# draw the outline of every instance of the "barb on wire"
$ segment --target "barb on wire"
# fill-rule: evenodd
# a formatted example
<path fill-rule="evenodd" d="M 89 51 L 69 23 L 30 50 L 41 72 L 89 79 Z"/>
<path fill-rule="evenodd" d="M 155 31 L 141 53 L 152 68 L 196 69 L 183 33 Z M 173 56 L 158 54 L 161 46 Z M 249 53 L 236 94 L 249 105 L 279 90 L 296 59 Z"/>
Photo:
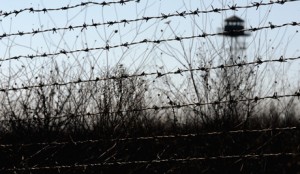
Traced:
<path fill-rule="evenodd" d="M 55 8 L 51 8 L 35 9 L 32 7 L 30 7 L 22 9 L 10 11 L 1 11 L 0 13 L 0 17 L 7 17 L 11 15 L 15 15 L 16 16 L 23 12 L 36 13 L 46 13 L 52 11 L 62 11 L 84 6 L 91 5 L 98 5 L 103 7 L 105 6 L 109 6 L 112 4 L 119 4 L 124 5 L 128 2 L 140 2 L 136 0 L 120 0 L 118 1 L 113 1 L 105 2 L 107 1 L 97 2 L 92 1 L 88 2 L 81 2 L 80 4 L 72 5 L 73 6 L 68 5 L 63 7 Z"/>
<path fill-rule="evenodd" d="M 282 55 L 279 59 L 261 60 L 259 57 L 256 61 L 248 62 L 244 62 L 233 64 L 224 65 L 224 64 L 219 65 L 212 67 L 200 67 L 188 69 L 179 69 L 175 71 L 171 71 L 163 73 L 161 72 L 148 72 L 150 73 L 143 72 L 139 74 L 123 75 L 119 77 L 115 76 L 107 77 L 103 78 L 97 77 L 95 79 L 83 80 L 82 79 L 74 81 L 64 82 L 55 82 L 47 84 L 41 83 L 35 85 L 31 85 L 27 86 L 22 85 L 22 87 L 20 87 L 0 88 L 0 92 L 15 91 L 22 90 L 26 90 L 34 88 L 44 87 L 55 86 L 65 86 L 71 84 L 85 83 L 92 82 L 111 80 L 115 80 L 129 78 L 148 76 L 154 76 L 154 74 L 158 78 L 168 75 L 175 74 L 180 74 L 193 71 L 205 71 L 205 72 L 216 69 L 222 69 L 226 68 L 239 67 L 251 65 L 259 65 L 264 63 L 275 62 L 279 62 L 283 63 L 288 61 L 300 59 L 300 56 L 296 57 L 283 58 L 283 56 Z"/>
<path fill-rule="evenodd" d="M 85 170 L 86 168 L 103 167 L 115 166 L 134 165 L 154 164 L 171 163 L 185 163 L 202 161 L 215 160 L 226 160 L 243 159 L 250 160 L 266 158 L 290 157 L 292 158 L 300 155 L 300 153 L 269 153 L 265 154 L 258 154 L 236 155 L 220 156 L 198 157 L 193 157 L 176 159 L 164 159 L 145 161 L 128 161 L 110 162 L 106 162 L 90 164 L 81 164 L 53 166 L 30 167 L 24 168 L 6 168 L 0 169 L 0 171 L 7 171 L 5 172 L 12 171 L 16 172 L 19 171 L 27 171 L 48 170 L 53 170 L 74 169 L 81 169 Z"/>
<path fill-rule="evenodd" d="M 51 53 L 47 53 L 32 55 L 22 55 L 6 58 L 4 58 L 0 59 L 0 63 L 1 62 L 12 60 L 18 60 L 21 58 L 26 58 L 31 59 L 39 57 L 44 57 L 62 55 L 70 54 L 80 52 L 86 52 L 98 50 L 105 50 L 109 51 L 111 49 L 120 47 L 124 47 L 128 48 L 131 46 L 135 45 L 148 43 L 159 44 L 163 42 L 179 41 L 192 39 L 199 38 L 203 38 L 215 36 L 220 35 L 228 34 L 228 30 L 223 32 L 213 33 L 209 34 L 205 33 L 197 35 L 188 36 L 184 36 L 180 37 L 176 36 L 175 38 L 156 40 L 152 40 L 144 39 L 139 41 L 128 43 L 129 42 L 118 44 L 120 45 L 113 45 L 111 46 L 107 44 L 103 47 L 84 48 L 80 49 L 67 51 L 65 50 L 61 50 L 58 52 Z M 252 27 L 247 29 L 237 30 L 230 31 L 230 33 L 235 32 L 239 33 L 240 32 L 254 32 L 259 30 L 268 29 L 272 29 L 279 28 L 287 26 L 299 26 L 300 22 L 289 22 L 291 23 L 286 23 L 279 25 L 271 25 L 259 27 Z"/>
<path fill-rule="evenodd" d="M 125 25 L 134 22 L 142 21 L 146 21 L 146 22 L 153 19 L 159 19 L 164 20 L 173 17 L 184 17 L 191 15 L 198 15 L 201 13 L 208 13 L 225 11 L 232 10 L 236 11 L 237 9 L 258 7 L 260 6 L 271 5 L 275 3 L 283 4 L 284 3 L 278 3 L 283 1 L 272 2 L 272 1 L 268 3 L 259 2 L 261 3 L 252 3 L 252 5 L 240 6 L 235 5 L 231 7 L 225 8 L 214 8 L 213 6 L 211 10 L 200 11 L 199 9 L 193 10 L 189 12 L 184 11 L 180 12 L 176 11 L 176 13 L 169 14 L 167 15 L 162 13 L 160 16 L 151 16 L 134 19 L 125 19 L 118 21 L 109 21 L 101 23 L 96 23 L 92 20 L 92 24 L 88 24 L 84 23 L 81 25 L 72 26 L 72 25 L 65 27 L 51 28 L 42 30 L 38 29 L 32 29 L 32 31 L 19 31 L 16 33 L 9 33 L 11 34 L 4 33 L 0 35 L 0 39 L 12 36 L 16 36 L 33 35 L 33 36 L 39 33 L 52 32 L 53 34 L 56 33 L 61 30 L 68 30 L 70 31 L 75 29 L 79 29 L 82 31 L 90 27 L 95 27 L 104 25 L 111 26 L 117 24 L 121 24 L 123 23 Z M 103 3 L 89 2 L 92 3 L 101 4 Z M 110 4 L 112 2 L 106 2 L 106 4 Z M 119 2 L 115 2 L 115 3 L 119 3 L 122 1 L 117 1 Z M 76 5 L 80 7 L 81 4 Z M 180 38 L 176 39 L 180 41 Z M 62 7 L 65 8 L 67 7 Z"/>
<path fill-rule="evenodd" d="M 206 132 L 194 134 L 186 134 L 166 135 L 157 136 L 137 137 L 122 138 L 108 139 L 102 139 L 90 140 L 78 141 L 58 142 L 44 142 L 38 143 L 18 144 L 0 144 L 0 148 L 20 147 L 37 146 L 60 145 L 73 144 L 77 145 L 84 144 L 90 144 L 102 142 L 117 142 L 138 141 L 148 141 L 155 140 L 174 139 L 189 138 L 205 136 L 210 136 L 227 134 L 234 135 L 232 134 L 253 133 L 262 133 L 275 131 L 279 132 L 288 131 L 297 131 L 300 129 L 297 127 L 281 127 L 277 128 L 257 129 L 250 129 L 246 130 L 246 129 L 242 130 L 224 131 L 210 132 Z"/>

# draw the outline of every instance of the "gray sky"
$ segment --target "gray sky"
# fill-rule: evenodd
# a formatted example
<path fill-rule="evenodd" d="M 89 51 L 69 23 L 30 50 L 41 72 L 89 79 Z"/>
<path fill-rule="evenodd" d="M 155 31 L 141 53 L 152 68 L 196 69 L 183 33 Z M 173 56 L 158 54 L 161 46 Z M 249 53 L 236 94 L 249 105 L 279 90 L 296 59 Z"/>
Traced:
<path fill-rule="evenodd" d="M 174 35 L 181 36 L 191 36 L 195 34 L 220 32 L 224 19 L 235 14 L 246 20 L 246 28 L 268 26 L 270 22 L 275 25 L 291 22 L 300 22 L 300 2 L 288 2 L 283 5 L 278 4 L 256 8 L 242 9 L 218 13 L 199 14 L 199 16 L 189 16 L 185 18 L 173 17 L 166 20 L 156 20 L 142 21 L 135 23 L 117 25 L 93 28 L 82 31 L 78 29 L 71 31 L 65 30 L 54 33 L 49 32 L 44 34 L 28 35 L 20 37 L 16 36 L 2 39 L 0 43 L 1 58 L 7 58 L 18 55 L 49 53 L 58 52 L 63 49 L 70 50 L 105 46 L 106 44 L 117 45 L 121 43 L 141 41 L 146 38 L 151 40 L 174 38 Z M 49 70 L 43 70 L 44 66 L 55 62 L 61 67 L 67 67 L 69 72 L 74 71 L 77 75 L 88 79 L 88 73 L 84 72 L 90 65 L 96 65 L 100 68 L 117 64 L 124 64 L 131 68 L 132 72 L 142 69 L 155 72 L 158 68 L 168 71 L 184 68 L 190 60 L 196 66 L 200 65 L 199 61 L 194 63 L 195 53 L 198 48 L 208 57 L 214 57 L 222 49 L 224 38 L 217 36 L 204 39 L 196 39 L 183 42 L 184 47 L 175 42 L 164 43 L 160 45 L 144 44 L 134 46 L 129 49 L 121 48 L 113 49 L 109 51 L 97 51 L 76 53 L 66 56 L 56 56 L 47 58 L 38 58 L 33 60 L 23 59 L 3 63 L 1 71 L 2 78 L 5 82 L 8 76 L 15 75 L 16 79 L 26 76 L 33 76 L 44 73 Z M 71 10 L 50 12 L 45 14 L 24 12 L 16 16 L 12 15 L 6 18 L 0 17 L 1 21 L 0 33 L 15 33 L 21 31 L 29 31 L 43 29 L 81 25 L 85 23 L 113 21 L 117 20 L 142 18 L 144 16 L 154 16 L 198 9 L 207 11 L 213 8 L 226 8 L 235 4 L 239 6 L 248 5 L 256 1 L 244 0 L 203 0 L 199 1 L 193 0 L 141 0 L 141 3 L 130 2 L 122 6 L 118 4 L 103 7 L 95 5 L 84 8 L 79 7 Z M 281 56 L 290 57 L 299 57 L 299 36 L 296 32 L 300 28 L 290 26 L 277 29 L 267 29 L 253 33 L 246 40 L 248 62 L 254 60 L 258 57 L 265 59 L 275 59 Z M 80 0 L 64 1 L 28 0 L 24 1 L 10 0 L 1 3 L 0 10 L 9 11 L 31 7 L 36 9 L 61 7 L 80 3 Z M 287 75 L 294 88 L 299 86 L 299 61 L 294 62 L 283 66 L 271 65 L 267 67 L 273 76 L 270 81 L 274 80 L 277 76 Z M 182 58 L 186 51 L 189 58 Z M 21 69 L 22 65 L 27 66 L 26 70 Z M 83 57 L 89 57 L 88 61 Z M 113 32 L 118 29 L 118 33 Z"/>

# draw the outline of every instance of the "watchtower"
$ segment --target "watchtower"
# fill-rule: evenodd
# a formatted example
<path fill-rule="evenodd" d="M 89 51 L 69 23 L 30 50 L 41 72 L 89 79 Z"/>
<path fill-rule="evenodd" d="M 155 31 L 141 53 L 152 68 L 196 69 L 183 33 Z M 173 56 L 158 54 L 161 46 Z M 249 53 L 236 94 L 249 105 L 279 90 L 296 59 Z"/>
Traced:
<path fill-rule="evenodd" d="M 244 61 L 246 61 L 246 56 L 243 54 L 246 49 L 245 38 L 251 35 L 245 31 L 245 27 L 244 20 L 234 15 L 226 19 L 225 19 L 222 33 L 223 39 L 223 49 L 224 53 L 221 57 L 221 64 L 231 65 L 235 65 Z M 241 89 L 241 85 L 248 72 L 247 67 L 232 67 L 223 70 L 221 74 L 223 79 L 222 83 L 225 88 L 225 94 L 227 100 L 239 98 L 240 94 L 239 90 Z"/>
<path fill-rule="evenodd" d="M 244 57 L 243 53 L 246 48 L 245 45 L 245 37 L 250 36 L 250 34 L 244 31 L 245 27 L 244 26 L 244 20 L 234 15 L 226 19 L 225 20 L 225 24 L 223 32 L 224 40 L 224 45 L 227 43 L 229 43 L 229 51 L 230 59 L 231 59 L 230 63 L 234 63 L 236 62 L 238 58 L 240 58 Z"/>

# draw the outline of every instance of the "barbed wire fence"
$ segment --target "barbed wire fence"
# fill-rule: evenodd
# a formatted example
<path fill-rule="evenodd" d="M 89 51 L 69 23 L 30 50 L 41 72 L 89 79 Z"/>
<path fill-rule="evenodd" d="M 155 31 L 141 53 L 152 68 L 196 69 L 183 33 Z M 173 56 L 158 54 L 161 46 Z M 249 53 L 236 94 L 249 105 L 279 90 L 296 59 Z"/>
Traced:
<path fill-rule="evenodd" d="M 221 37 L 229 33 L 225 31 L 207 33 L 203 28 L 196 32 L 197 23 L 191 33 L 185 34 L 172 28 L 169 20 L 192 21 L 201 15 L 233 13 L 246 10 L 284 6 L 290 3 L 299 3 L 282 0 L 266 2 L 261 1 L 243 5 L 233 4 L 220 7 L 210 6 L 203 10 L 199 8 L 180 10 L 164 13 L 160 11 L 158 15 L 146 15 L 146 8 L 153 6 L 141 0 L 122 0 L 118 1 L 86 2 L 53 8 L 40 8 L 30 7 L 0 12 L 2 28 L 0 35 L 1 47 L 7 48 L 0 59 L 2 80 L 0 86 L 1 108 L 0 129 L 3 140 L 0 144 L 0 160 L 6 161 L 0 167 L 1 173 L 35 172 L 56 171 L 60 173 L 66 170 L 83 171 L 115 166 L 120 167 L 126 166 L 138 171 L 141 165 L 143 169 L 172 164 L 191 164 L 210 161 L 229 161 L 233 164 L 246 161 L 270 159 L 299 159 L 299 140 L 295 137 L 299 136 L 299 120 L 292 119 L 293 124 L 280 125 L 281 121 L 275 120 L 276 123 L 267 123 L 268 129 L 262 126 L 252 127 L 247 124 L 267 105 L 258 106 L 265 101 L 278 102 L 286 109 L 278 113 L 269 113 L 278 119 L 282 114 L 286 117 L 291 112 L 287 109 L 296 107 L 300 96 L 300 89 L 293 87 L 285 89 L 287 85 L 277 86 L 279 73 L 275 73 L 275 83 L 262 91 L 263 84 L 259 84 L 259 67 L 264 73 L 268 64 L 291 65 L 300 59 L 300 55 L 288 56 L 284 53 L 262 56 L 255 54 L 252 59 L 243 59 L 239 62 L 215 61 L 215 55 L 203 64 L 199 63 L 184 51 L 186 42 L 198 40 L 206 40 L 210 42 L 217 37 Z M 231 98 L 217 92 L 225 88 L 220 72 L 234 71 L 239 72 L 244 68 L 250 68 L 247 79 L 255 79 L 253 86 L 251 81 L 241 81 L 234 91 L 242 90 L 237 96 Z M 294 37 L 298 32 L 300 21 L 286 21 L 277 25 L 273 22 L 230 32 L 248 32 L 252 33 L 265 32 L 289 28 L 295 30 Z M 53 26 L 45 28 L 40 19 L 44 16 L 50 16 L 50 21 L 55 13 L 75 11 L 80 8 L 63 26 L 58 26 L 52 20 Z M 22 28 L 12 29 L 12 22 L 27 15 L 35 15 L 39 17 L 40 27 L 26 30 Z M 17 138 L 34 132 L 50 134 L 58 130 L 62 132 L 59 136 L 74 132 L 74 134 L 61 138 L 57 136 L 45 139 L 28 136 L 33 141 L 22 139 L 18 142 L 7 137 L 15 134 Z M 155 64 L 153 69 L 149 65 L 150 56 L 156 57 L 160 54 L 168 56 L 178 61 L 171 69 L 166 63 L 161 67 Z M 116 8 L 137 8 L 139 3 L 146 4 L 140 12 L 136 12 L 137 17 L 120 19 Z M 172 127 L 166 135 L 148 134 L 141 134 L 137 131 L 153 126 L 155 130 L 161 122 Z M 193 126 L 208 125 L 203 130 L 185 134 L 184 125 L 192 126 L 187 117 L 192 117 Z M 88 18 L 88 11 L 94 8 L 102 8 L 102 22 L 96 22 L 95 17 Z M 291 146 L 283 149 L 271 146 L 280 140 L 291 138 Z M 227 151 L 219 151 L 201 144 L 201 139 L 209 145 L 219 142 Z M 82 138 L 85 132 L 100 132 L 96 139 Z M 71 23 L 82 10 L 84 15 L 84 23 Z M 115 18 L 103 15 L 105 8 L 115 9 Z M 61 156 L 67 156 L 79 150 L 77 158 L 64 161 Z M 153 149 L 152 155 L 140 157 L 129 152 L 147 154 L 145 148 Z M 236 141 L 248 146 L 234 151 Z M 229 118 L 225 113 L 229 112 L 232 116 L 237 110 L 241 116 Z M 97 35 L 102 42 L 88 40 L 87 38 Z M 195 45 L 190 44 L 189 51 L 196 55 Z M 219 131 L 215 131 L 212 125 L 223 126 Z M 195 143 L 193 148 L 194 154 L 189 150 L 191 142 Z M 45 41 L 45 48 L 37 47 L 42 43 L 41 38 Z M 7 21 L 10 21 L 9 33 L 6 28 Z M 188 85 L 187 90 L 182 90 L 182 84 Z M 179 148 L 185 149 L 187 153 L 181 152 Z M 162 33 L 159 37 L 152 32 Z M 195 84 L 194 75 L 199 77 Z M 184 57 L 184 60 L 178 59 L 178 55 Z M 127 56 L 134 63 L 128 63 Z M 114 35 L 119 35 L 120 39 L 115 39 Z M 211 50 L 222 49 L 217 46 Z M 27 36 L 29 40 L 29 46 L 21 42 L 28 43 Z M 32 43 L 32 39 L 37 39 L 36 43 Z M 154 34 L 148 37 L 147 32 Z M 167 50 L 174 45 L 173 50 Z M 75 150 L 71 153 L 68 148 Z M 251 142 L 255 138 L 260 140 Z M 178 53 L 181 47 L 183 52 Z M 136 70 L 129 69 L 134 66 Z M 80 137 L 75 137 L 77 132 Z M 169 33 L 163 34 L 169 29 Z M 252 137 L 248 141 L 247 136 Z"/>

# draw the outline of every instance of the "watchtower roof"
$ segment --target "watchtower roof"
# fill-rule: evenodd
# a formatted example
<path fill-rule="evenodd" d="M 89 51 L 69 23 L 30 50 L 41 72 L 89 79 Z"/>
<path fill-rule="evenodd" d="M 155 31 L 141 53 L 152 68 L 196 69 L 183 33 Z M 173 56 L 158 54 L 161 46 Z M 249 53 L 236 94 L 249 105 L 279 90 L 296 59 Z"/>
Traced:
<path fill-rule="evenodd" d="M 234 15 L 230 17 L 224 20 L 227 22 L 244 22 L 244 20 Z"/>

